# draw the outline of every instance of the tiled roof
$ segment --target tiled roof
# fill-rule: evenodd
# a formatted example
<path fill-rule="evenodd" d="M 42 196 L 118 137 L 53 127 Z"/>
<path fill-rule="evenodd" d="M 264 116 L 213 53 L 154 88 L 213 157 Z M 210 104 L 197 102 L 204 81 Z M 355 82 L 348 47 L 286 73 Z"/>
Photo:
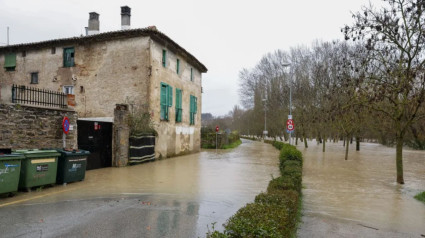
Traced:
<path fill-rule="evenodd" d="M 67 45 L 76 43 L 81 45 L 112 40 L 130 38 L 142 36 L 148 36 L 159 43 L 164 45 L 171 50 L 185 58 L 187 61 L 203 73 L 207 72 L 207 68 L 198 60 L 196 58 L 166 35 L 159 31 L 154 27 L 149 27 L 147 28 L 142 28 L 126 30 L 114 31 L 102 33 L 86 36 L 65 38 L 31 43 L 26 43 L 13 45 L 3 46 L 0 47 L 0 53 L 15 52 L 19 51 L 46 48 L 50 47 Z"/>

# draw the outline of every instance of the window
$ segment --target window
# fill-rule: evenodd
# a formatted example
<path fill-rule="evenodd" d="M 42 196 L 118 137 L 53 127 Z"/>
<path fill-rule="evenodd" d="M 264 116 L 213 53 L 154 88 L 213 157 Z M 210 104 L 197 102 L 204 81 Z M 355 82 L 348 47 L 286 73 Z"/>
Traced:
<path fill-rule="evenodd" d="M 22 51 L 22 57 L 26 57 L 26 51 Z"/>
<path fill-rule="evenodd" d="M 181 60 L 177 59 L 176 64 L 176 73 L 179 74 L 179 73 L 180 69 L 179 71 L 180 65 L 180 61 Z"/>
<path fill-rule="evenodd" d="M 162 55 L 162 63 L 163 67 L 166 67 L 167 51 L 164 49 L 163 48 Z"/>
<path fill-rule="evenodd" d="M 160 94 L 160 119 L 163 120 L 169 120 L 169 107 L 173 106 L 172 105 L 172 87 L 169 85 L 165 83 L 161 83 Z"/>
<path fill-rule="evenodd" d="M 56 54 L 56 47 L 52 47 L 51 50 L 51 54 Z"/>
<path fill-rule="evenodd" d="M 64 67 L 74 67 L 74 47 L 69 47 L 71 48 L 64 48 L 64 50 L 63 55 Z"/>
<path fill-rule="evenodd" d="M 32 72 L 31 75 L 31 84 L 38 84 L 38 72 Z"/>
<path fill-rule="evenodd" d="M 191 95 L 190 96 L 190 125 L 194 125 L 195 123 L 195 116 L 197 112 L 197 98 L 195 96 Z"/>
<path fill-rule="evenodd" d="M 16 66 L 16 53 L 11 53 L 9 54 L 5 54 L 5 63 L 4 67 L 6 70 L 7 71 L 14 71 Z"/>
<path fill-rule="evenodd" d="M 194 80 L 193 75 L 193 68 L 191 68 L 190 71 L 190 79 L 193 83 L 193 78 Z"/>
<path fill-rule="evenodd" d="M 74 94 L 74 87 L 72 86 L 63 86 L 63 91 L 66 95 L 70 94 Z"/>
<path fill-rule="evenodd" d="M 177 88 L 176 89 L 176 103 L 175 107 L 176 111 L 176 122 L 181 122 L 182 120 L 182 90 Z"/>

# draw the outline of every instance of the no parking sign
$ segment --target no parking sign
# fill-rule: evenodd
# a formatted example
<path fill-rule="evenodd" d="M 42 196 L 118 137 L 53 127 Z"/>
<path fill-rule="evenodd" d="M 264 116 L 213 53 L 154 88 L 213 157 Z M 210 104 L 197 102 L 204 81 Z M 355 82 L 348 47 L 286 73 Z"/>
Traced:
<path fill-rule="evenodd" d="M 69 119 L 69 118 L 65 116 L 63 119 L 62 126 L 63 131 L 66 135 L 67 133 L 68 135 L 70 126 Z"/>

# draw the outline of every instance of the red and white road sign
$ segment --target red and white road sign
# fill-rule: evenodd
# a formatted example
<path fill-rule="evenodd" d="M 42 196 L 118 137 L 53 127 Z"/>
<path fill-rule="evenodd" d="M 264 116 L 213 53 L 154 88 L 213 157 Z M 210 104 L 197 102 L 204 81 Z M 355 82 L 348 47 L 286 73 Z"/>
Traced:
<path fill-rule="evenodd" d="M 288 119 L 286 123 L 286 127 L 288 131 L 293 131 L 295 128 L 294 123 L 292 119 Z"/>
<path fill-rule="evenodd" d="M 219 132 L 219 126 L 216 126 L 216 132 Z"/>

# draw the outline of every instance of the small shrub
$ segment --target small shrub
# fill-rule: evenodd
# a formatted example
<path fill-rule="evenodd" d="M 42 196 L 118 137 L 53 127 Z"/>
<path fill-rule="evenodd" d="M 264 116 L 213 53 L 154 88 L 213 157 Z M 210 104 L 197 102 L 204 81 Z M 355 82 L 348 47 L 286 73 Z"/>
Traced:
<path fill-rule="evenodd" d="M 271 180 L 267 188 L 267 192 L 269 193 L 273 193 L 277 191 L 286 190 L 293 190 L 297 191 L 298 186 L 297 185 L 295 180 L 288 176 L 282 176 Z"/>
<path fill-rule="evenodd" d="M 284 166 L 283 167 L 284 162 L 288 160 L 292 160 L 299 161 L 301 164 L 302 167 L 302 153 L 293 146 L 292 146 L 285 144 L 281 150 L 279 158 L 280 162 L 280 169 L 282 170 Z"/>
<path fill-rule="evenodd" d="M 299 201 L 299 195 L 296 191 L 290 190 L 282 190 L 278 191 L 274 191 L 273 193 L 262 193 L 256 196 L 255 201 L 255 203 L 270 204 L 274 204 L 280 206 L 285 206 L 287 210 L 289 216 L 288 217 L 289 221 L 288 221 L 291 226 L 295 225 L 297 222 L 297 217 Z"/>
<path fill-rule="evenodd" d="M 293 225 L 288 218 L 288 211 L 286 206 L 267 203 L 250 203 L 238 211 L 235 215 L 230 218 L 225 226 L 227 233 L 230 237 L 245 237 L 249 238 L 254 237 L 268 237 L 272 238 L 285 237 L 291 237 L 291 231 L 295 230 Z"/>
<path fill-rule="evenodd" d="M 417 194 L 414 198 L 418 200 L 423 202 L 424 204 L 425 202 L 425 190 L 424 192 Z"/>
<path fill-rule="evenodd" d="M 299 195 L 296 191 L 290 190 L 276 190 L 278 191 L 274 191 L 271 193 L 261 193 L 255 197 L 255 203 L 266 203 L 280 205 L 284 205 L 288 207 L 297 207 L 298 199 L 299 199 Z"/>
<path fill-rule="evenodd" d="M 284 144 L 283 142 L 275 141 L 274 140 L 273 145 L 276 149 L 281 150 L 283 148 Z"/>

